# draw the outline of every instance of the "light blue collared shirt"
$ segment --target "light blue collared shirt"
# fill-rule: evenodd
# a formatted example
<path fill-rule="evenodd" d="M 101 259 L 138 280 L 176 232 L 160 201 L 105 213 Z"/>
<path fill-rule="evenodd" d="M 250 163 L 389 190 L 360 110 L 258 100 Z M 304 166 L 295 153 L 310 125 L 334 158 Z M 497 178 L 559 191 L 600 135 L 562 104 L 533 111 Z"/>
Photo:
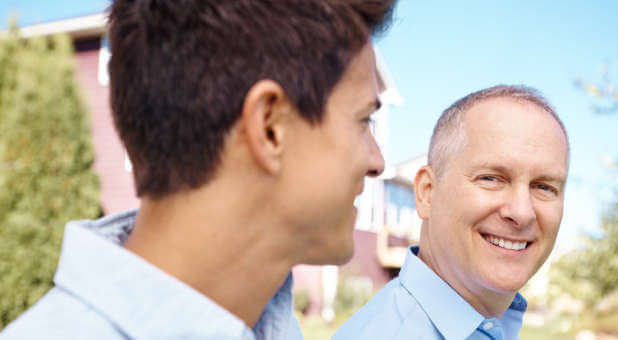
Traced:
<path fill-rule="evenodd" d="M 137 211 L 130 211 L 106 217 L 96 221 L 69 222 L 66 227 L 59 265 L 54 278 L 55 287 L 51 290 L 34 306 L 2 331 L 0 339 L 93 339 L 217 339 L 275 340 L 302 339 L 300 328 L 292 310 L 292 279 L 291 274 L 269 302 L 255 327 L 251 330 L 238 318 L 202 294 L 120 246 L 125 242 L 133 227 Z"/>
<path fill-rule="evenodd" d="M 523 315 L 528 305 L 525 300 L 518 292 L 514 300 L 501 319 L 495 318 L 486 319 L 479 313 L 454 290 L 417 257 L 419 247 L 411 247 L 398 277 L 392 280 L 341 327 L 333 337 L 333 340 L 370 340 L 386 339 L 390 340 L 407 339 L 454 339 L 510 340 L 519 339 L 518 333 L 522 325 Z"/>

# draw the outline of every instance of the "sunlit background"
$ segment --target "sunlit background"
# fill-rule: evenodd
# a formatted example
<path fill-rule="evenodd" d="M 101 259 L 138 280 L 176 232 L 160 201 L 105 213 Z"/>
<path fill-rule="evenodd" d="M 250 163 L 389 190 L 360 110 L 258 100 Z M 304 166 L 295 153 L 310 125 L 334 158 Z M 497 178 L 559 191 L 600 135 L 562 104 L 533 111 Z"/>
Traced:
<path fill-rule="evenodd" d="M 396 249 L 416 241 L 418 224 L 413 205 L 409 179 L 424 160 L 433 126 L 440 113 L 454 101 L 471 92 L 497 84 L 523 84 L 537 88 L 549 99 L 565 124 L 571 142 L 571 166 L 566 192 L 564 216 L 556 248 L 548 263 L 524 290 L 530 303 L 522 339 L 568 338 L 589 339 L 618 337 L 618 233 L 615 220 L 618 183 L 618 2 L 612 0 L 596 1 L 448 1 L 439 3 L 400 0 L 391 30 L 375 41 L 381 78 L 389 90 L 386 108 L 377 114 L 375 130 L 390 170 L 381 178 L 368 182 L 366 194 L 359 199 L 360 211 L 355 235 L 357 254 L 350 264 L 341 268 L 323 267 L 302 267 L 294 270 L 298 278 L 297 305 L 307 339 L 324 339 L 390 277 L 396 274 L 400 261 Z M 76 18 L 96 16 L 106 10 L 109 0 L 68 0 L 57 2 L 38 0 L 2 0 L 0 4 L 0 29 L 7 30 L 10 16 L 16 18 L 23 31 L 53 23 L 66 23 Z M 104 70 L 107 42 L 103 31 L 85 39 L 75 37 L 77 54 L 77 75 L 92 117 L 95 138 L 105 134 L 100 128 L 106 98 L 93 99 L 100 89 L 106 89 Z M 130 178 L 130 164 L 120 148 L 110 157 L 95 142 L 95 170 L 100 173 L 111 170 Z M 103 180 L 101 190 L 103 211 L 110 212 L 136 207 L 136 200 L 121 201 L 109 199 L 116 193 L 133 190 L 128 179 L 115 187 Z M 598 272 L 582 273 L 572 268 L 599 267 Z M 89 73 L 96 75 L 96 86 L 86 82 Z M 106 205 L 104 197 L 120 205 Z M 602 281 L 605 286 L 600 290 L 594 286 Z"/>

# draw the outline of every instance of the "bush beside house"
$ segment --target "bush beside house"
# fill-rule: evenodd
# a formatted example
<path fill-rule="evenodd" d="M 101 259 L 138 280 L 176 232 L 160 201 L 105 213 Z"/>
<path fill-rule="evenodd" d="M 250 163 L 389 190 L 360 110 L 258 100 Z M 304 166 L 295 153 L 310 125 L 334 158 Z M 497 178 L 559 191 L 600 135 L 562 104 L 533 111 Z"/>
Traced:
<path fill-rule="evenodd" d="M 88 115 L 80 98 L 79 89 L 74 79 L 73 51 L 72 42 L 67 36 L 41 37 L 26 40 L 21 38 L 14 27 L 8 34 L 0 37 L 0 328 L 2 328 L 40 298 L 53 286 L 52 279 L 57 263 L 64 225 L 68 220 L 94 218 L 101 214 L 98 177 L 91 168 L 94 158 Z"/>
<path fill-rule="evenodd" d="M 564 316 L 572 319 L 571 325 L 572 331 L 587 330 L 609 334 L 618 335 L 618 201 L 604 216 L 601 227 L 604 235 L 596 238 L 587 236 L 582 237 L 580 247 L 564 255 L 557 261 L 553 263 L 550 272 L 550 294 L 554 301 L 566 300 L 571 299 L 570 306 L 577 305 L 573 302 L 578 302 L 579 307 L 575 310 L 563 310 Z"/>

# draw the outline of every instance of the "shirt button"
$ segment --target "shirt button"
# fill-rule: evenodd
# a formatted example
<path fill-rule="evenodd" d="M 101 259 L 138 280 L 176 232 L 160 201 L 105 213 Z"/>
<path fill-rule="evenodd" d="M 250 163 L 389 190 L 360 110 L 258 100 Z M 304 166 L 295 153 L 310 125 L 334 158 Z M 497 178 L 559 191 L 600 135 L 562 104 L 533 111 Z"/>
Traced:
<path fill-rule="evenodd" d="M 486 330 L 488 330 L 492 328 L 494 326 L 492 322 L 487 322 L 483 325 L 483 329 Z"/>

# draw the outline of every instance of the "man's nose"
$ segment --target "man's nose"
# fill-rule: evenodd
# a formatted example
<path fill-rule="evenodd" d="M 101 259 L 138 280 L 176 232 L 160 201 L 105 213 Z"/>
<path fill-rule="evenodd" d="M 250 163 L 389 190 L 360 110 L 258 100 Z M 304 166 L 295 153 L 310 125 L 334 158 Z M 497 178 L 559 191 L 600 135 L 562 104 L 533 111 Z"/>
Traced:
<path fill-rule="evenodd" d="M 520 228 L 526 227 L 536 219 L 536 215 L 529 187 L 522 187 L 519 188 L 515 187 L 506 195 L 506 198 L 500 210 L 501 217 L 514 226 Z"/>
<path fill-rule="evenodd" d="M 383 173 L 385 166 L 385 162 L 383 156 L 374 136 L 372 134 L 369 149 L 369 159 L 368 170 L 366 175 L 372 177 L 376 177 Z"/>

